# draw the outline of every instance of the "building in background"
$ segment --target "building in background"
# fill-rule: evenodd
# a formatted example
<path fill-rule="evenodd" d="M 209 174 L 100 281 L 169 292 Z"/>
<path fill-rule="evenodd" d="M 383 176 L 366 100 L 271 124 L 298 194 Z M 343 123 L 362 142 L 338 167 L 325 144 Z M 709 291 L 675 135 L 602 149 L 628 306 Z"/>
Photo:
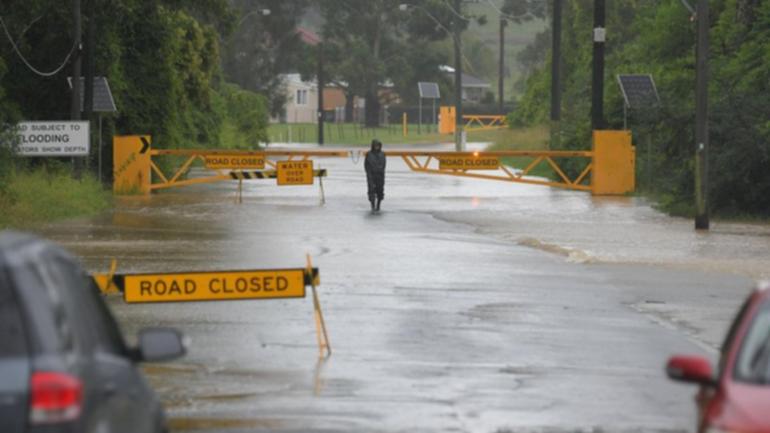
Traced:
<path fill-rule="evenodd" d="M 489 83 L 475 76 L 464 73 L 462 73 L 462 100 L 472 103 L 481 103 L 485 95 L 490 91 L 491 87 Z M 454 68 L 447 65 L 443 65 L 439 67 L 441 71 L 449 76 L 452 82 L 454 82 Z"/>
<path fill-rule="evenodd" d="M 271 119 L 272 122 L 289 123 L 317 123 L 317 118 L 316 113 L 318 102 L 318 90 L 316 81 L 303 81 L 299 73 L 291 73 L 283 75 L 284 88 L 286 93 L 287 99 L 284 110 L 281 116 Z"/>

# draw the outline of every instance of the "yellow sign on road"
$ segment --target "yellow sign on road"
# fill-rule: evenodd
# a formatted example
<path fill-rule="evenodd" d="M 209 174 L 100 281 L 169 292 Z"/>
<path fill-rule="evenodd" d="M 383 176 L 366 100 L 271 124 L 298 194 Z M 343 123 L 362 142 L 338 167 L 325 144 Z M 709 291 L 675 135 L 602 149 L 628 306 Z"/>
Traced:
<path fill-rule="evenodd" d="M 314 181 L 313 161 L 307 160 L 302 161 L 277 161 L 277 183 L 279 186 L 288 185 L 312 185 Z"/>
<path fill-rule="evenodd" d="M 493 156 L 457 155 L 459 156 L 443 156 L 439 157 L 439 165 L 440 170 L 497 170 L 500 165 L 499 157 Z"/>
<path fill-rule="evenodd" d="M 177 274 L 132 274 L 123 276 L 123 286 L 124 298 L 127 303 L 141 303 L 222 300 L 249 299 L 299 298 L 305 297 L 305 269 L 281 270 L 232 271 Z"/>
<path fill-rule="evenodd" d="M 262 152 L 261 154 L 213 154 L 204 156 L 205 164 L 207 168 L 216 170 L 217 169 L 265 169 L 265 156 Z"/>

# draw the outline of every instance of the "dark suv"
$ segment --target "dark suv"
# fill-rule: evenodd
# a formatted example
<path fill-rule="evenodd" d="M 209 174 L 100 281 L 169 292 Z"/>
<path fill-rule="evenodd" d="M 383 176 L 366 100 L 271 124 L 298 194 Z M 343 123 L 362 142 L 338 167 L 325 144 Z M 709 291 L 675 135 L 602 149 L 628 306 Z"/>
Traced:
<path fill-rule="evenodd" d="M 29 235 L 4 231 L 0 236 L 0 433 L 38 432 L 117 433 L 145 433 L 165 431 L 163 411 L 157 398 L 138 369 L 137 362 L 167 360 L 183 355 L 185 350 L 180 333 L 172 329 L 153 328 L 140 331 L 136 348 L 127 347 L 116 323 L 91 278 L 86 275 L 73 257 L 57 246 Z"/>

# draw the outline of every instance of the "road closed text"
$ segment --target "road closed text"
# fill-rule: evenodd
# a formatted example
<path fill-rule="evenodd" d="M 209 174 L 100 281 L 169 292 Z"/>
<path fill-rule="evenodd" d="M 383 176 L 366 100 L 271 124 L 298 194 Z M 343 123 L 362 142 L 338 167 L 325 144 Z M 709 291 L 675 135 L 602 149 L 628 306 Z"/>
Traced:
<path fill-rule="evenodd" d="M 439 158 L 440 170 L 497 170 L 500 164 L 499 159 L 495 156 L 448 156 Z"/>
<path fill-rule="evenodd" d="M 262 152 L 258 154 L 249 155 L 227 154 L 222 154 L 204 155 L 205 166 L 210 169 L 265 169 L 265 156 Z"/>
<path fill-rule="evenodd" d="M 299 268 L 292 270 L 260 271 L 244 271 L 212 273 L 169 274 L 147 275 L 131 275 L 124 278 L 124 294 L 126 302 L 133 303 L 151 302 L 190 301 L 239 299 L 263 299 L 305 297 L 305 272 Z"/>

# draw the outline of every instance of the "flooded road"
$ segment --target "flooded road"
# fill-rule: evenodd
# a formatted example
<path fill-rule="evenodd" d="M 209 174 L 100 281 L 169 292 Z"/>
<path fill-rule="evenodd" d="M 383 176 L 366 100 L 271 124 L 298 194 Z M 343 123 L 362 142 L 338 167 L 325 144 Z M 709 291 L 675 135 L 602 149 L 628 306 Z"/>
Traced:
<path fill-rule="evenodd" d="M 128 335 L 145 326 L 175 326 L 193 339 L 188 356 L 174 363 L 147 366 L 146 372 L 167 406 L 173 431 L 400 432 L 690 431 L 694 423 L 693 388 L 673 384 L 664 377 L 663 364 L 672 352 L 699 353 L 713 357 L 730 318 L 755 278 L 766 271 L 770 230 L 762 226 L 716 225 L 711 234 L 695 234 L 690 221 L 667 218 L 635 198 L 593 198 L 588 194 L 530 186 L 411 173 L 400 161 L 390 158 L 382 213 L 370 214 L 365 196 L 365 177 L 361 163 L 343 159 L 317 161 L 331 176 L 325 180 L 326 204 L 321 206 L 318 187 L 276 187 L 272 181 L 245 183 L 243 204 L 234 204 L 235 184 L 226 183 L 181 189 L 145 198 L 122 198 L 111 214 L 47 227 L 41 233 L 74 251 L 91 271 L 104 271 L 113 257 L 122 273 L 302 267 L 309 252 L 321 274 L 320 296 L 334 353 L 326 362 L 318 362 L 311 299 L 127 305 L 115 296 L 109 300 Z"/>

